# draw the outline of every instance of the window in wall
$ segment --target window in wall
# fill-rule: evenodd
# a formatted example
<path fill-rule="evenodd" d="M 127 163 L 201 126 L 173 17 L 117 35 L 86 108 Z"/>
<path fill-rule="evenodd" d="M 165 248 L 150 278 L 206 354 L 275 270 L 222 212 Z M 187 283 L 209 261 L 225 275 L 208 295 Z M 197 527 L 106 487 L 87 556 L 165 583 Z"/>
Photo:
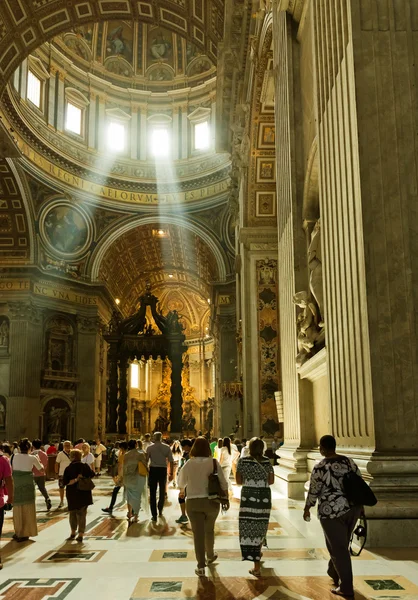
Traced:
<path fill-rule="evenodd" d="M 108 126 L 107 135 L 107 145 L 109 150 L 115 152 L 123 152 L 126 147 L 126 127 L 123 123 L 115 121 L 111 121 Z"/>
<path fill-rule="evenodd" d="M 208 120 L 200 123 L 195 124 L 194 129 L 194 146 L 196 150 L 203 150 L 208 149 L 210 144 L 210 139 L 209 137 L 210 133 Z"/>
<path fill-rule="evenodd" d="M 82 117 L 82 110 L 78 107 L 67 101 L 66 108 L 66 117 L 65 128 L 69 131 L 79 135 L 81 135 Z"/>
<path fill-rule="evenodd" d="M 161 127 L 156 127 L 152 130 L 151 137 L 151 152 L 154 157 L 159 158 L 163 158 L 169 156 L 170 152 L 170 147 L 169 132 L 167 128 Z"/>
<path fill-rule="evenodd" d="M 139 385 L 139 369 L 138 364 L 134 363 L 132 363 L 130 369 L 131 367 L 131 370 L 130 387 L 138 389 Z"/>
<path fill-rule="evenodd" d="M 42 83 L 40 79 L 30 70 L 28 71 L 27 90 L 27 99 L 34 104 L 37 108 L 41 108 L 41 93 Z"/>

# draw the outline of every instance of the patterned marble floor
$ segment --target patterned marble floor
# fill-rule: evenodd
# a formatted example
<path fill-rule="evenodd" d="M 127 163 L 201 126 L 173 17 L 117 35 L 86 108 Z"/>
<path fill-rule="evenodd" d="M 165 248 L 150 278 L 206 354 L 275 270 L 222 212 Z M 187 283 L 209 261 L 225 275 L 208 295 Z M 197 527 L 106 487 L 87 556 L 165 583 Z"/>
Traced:
<path fill-rule="evenodd" d="M 22 544 L 14 543 L 11 518 L 7 516 L 1 542 L 4 568 L 0 573 L 0 600 L 71 600 L 93 596 L 102 600 L 330 600 L 335 597 L 330 593 L 331 583 L 326 574 L 327 555 L 321 530 L 315 518 L 308 524 L 302 520 L 302 504 L 286 500 L 275 493 L 269 530 L 268 547 L 264 553 L 264 577 L 258 580 L 248 574 L 250 564 L 241 562 L 237 532 L 238 501 L 239 489 L 234 489 L 235 497 L 230 510 L 219 518 L 216 527 L 216 546 L 219 556 L 218 562 L 208 568 L 208 577 L 200 580 L 194 576 L 195 562 L 190 527 L 175 524 L 175 520 L 179 515 L 176 490 L 170 489 L 163 518 L 153 525 L 141 511 L 141 522 L 128 529 L 123 504 L 109 517 L 100 511 L 107 504 L 112 486 L 110 478 L 102 477 L 97 483 L 94 506 L 89 508 L 85 541 L 83 545 L 64 541 L 69 533 L 68 516 L 65 510 L 58 510 L 58 491 L 54 482 L 48 484 L 54 508 L 47 513 L 42 497 L 37 498 L 39 537 Z M 354 562 L 356 596 L 357 600 L 418 600 L 418 549 L 364 551 Z"/>

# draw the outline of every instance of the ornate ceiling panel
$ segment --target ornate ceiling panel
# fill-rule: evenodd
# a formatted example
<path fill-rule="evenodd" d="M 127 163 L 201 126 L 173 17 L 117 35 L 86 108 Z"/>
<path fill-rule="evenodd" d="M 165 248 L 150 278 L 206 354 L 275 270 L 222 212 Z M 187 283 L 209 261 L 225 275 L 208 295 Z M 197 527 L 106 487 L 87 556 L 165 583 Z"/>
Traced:
<path fill-rule="evenodd" d="M 176 225 L 151 225 L 138 226 L 121 236 L 106 253 L 100 267 L 99 278 L 106 282 L 112 295 L 121 299 L 121 309 L 126 314 L 131 314 L 137 306 L 138 297 L 143 293 L 146 280 L 150 280 L 153 287 L 163 287 L 168 290 L 172 287 L 188 288 L 190 292 L 196 293 L 203 298 L 208 299 L 211 283 L 218 279 L 218 275 L 215 258 L 205 243 L 195 234 Z"/>
<path fill-rule="evenodd" d="M 84 70 L 95 75 L 110 79 L 120 86 L 139 89 L 149 89 L 155 91 L 164 91 L 170 88 L 191 87 L 199 85 L 216 74 L 216 66 L 196 45 L 175 33 L 160 26 L 138 22 L 122 20 L 101 23 L 81 25 L 53 39 L 53 44 L 63 53 Z"/>
<path fill-rule="evenodd" d="M 224 19 L 224 0 L 62 0 L 3 0 L 0 4 L 0 73 L 3 85 L 24 57 L 43 42 L 49 40 L 63 31 L 68 31 L 74 26 L 95 22 L 116 20 L 137 21 L 159 25 L 188 39 L 216 62 L 218 43 L 223 39 Z"/>
<path fill-rule="evenodd" d="M 24 204 L 15 175 L 7 161 L 0 159 L 0 259 L 3 264 L 29 263 L 30 259 L 30 239 L 28 221 Z"/>

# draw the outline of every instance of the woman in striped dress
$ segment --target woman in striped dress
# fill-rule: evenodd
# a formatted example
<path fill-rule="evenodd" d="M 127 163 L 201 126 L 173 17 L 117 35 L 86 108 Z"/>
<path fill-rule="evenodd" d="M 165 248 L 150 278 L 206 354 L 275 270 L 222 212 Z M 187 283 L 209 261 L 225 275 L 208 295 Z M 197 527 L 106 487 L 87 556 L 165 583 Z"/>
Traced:
<path fill-rule="evenodd" d="M 274 471 L 269 459 L 263 455 L 264 451 L 264 445 L 262 439 L 254 437 L 249 442 L 249 455 L 238 460 L 236 481 L 238 485 L 242 485 L 239 515 L 239 534 L 242 556 L 242 560 L 249 560 L 254 562 L 254 568 L 249 571 L 254 576 L 261 577 L 260 564 L 262 554 L 261 549 L 266 539 L 267 532 L 271 509 L 271 491 L 269 486 L 274 483 Z"/>

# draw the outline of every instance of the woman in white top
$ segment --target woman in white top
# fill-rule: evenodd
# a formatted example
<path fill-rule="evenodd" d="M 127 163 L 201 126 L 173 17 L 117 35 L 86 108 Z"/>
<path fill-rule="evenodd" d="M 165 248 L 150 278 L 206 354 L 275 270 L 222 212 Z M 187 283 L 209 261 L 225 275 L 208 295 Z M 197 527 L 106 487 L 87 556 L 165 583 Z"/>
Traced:
<path fill-rule="evenodd" d="M 223 440 L 223 445 L 221 449 L 219 462 L 222 468 L 223 473 L 228 484 L 228 488 L 230 493 L 232 493 L 232 486 L 230 481 L 230 477 L 232 466 L 232 459 L 233 461 L 231 446 L 231 441 L 229 437 L 225 437 Z"/>
<path fill-rule="evenodd" d="M 38 535 L 36 516 L 35 491 L 33 475 L 32 471 L 33 467 L 42 470 L 43 467 L 37 456 L 28 454 L 31 448 L 31 443 L 26 437 L 20 441 L 19 445 L 20 453 L 12 455 L 11 463 L 13 471 L 14 491 L 13 520 L 15 533 L 13 537 L 16 541 L 21 542 Z"/>
<path fill-rule="evenodd" d="M 186 508 L 193 532 L 195 552 L 197 561 L 197 567 L 195 571 L 198 576 L 205 577 L 205 566 L 216 561 L 218 555 L 214 553 L 214 527 L 220 508 L 220 501 L 208 499 L 209 477 L 213 472 L 216 465 L 220 486 L 227 493 L 228 485 L 218 461 L 212 458 L 209 443 L 205 437 L 197 437 L 190 452 L 190 458 L 178 473 L 178 485 L 180 489 L 179 497 L 184 497 L 187 488 Z"/>
<path fill-rule="evenodd" d="M 95 472 L 95 468 L 94 464 L 95 460 L 93 455 L 90 451 L 90 445 L 86 442 L 85 441 L 82 445 L 81 449 L 82 453 L 82 457 L 81 462 L 88 465 L 92 470 L 94 472 Z"/>

